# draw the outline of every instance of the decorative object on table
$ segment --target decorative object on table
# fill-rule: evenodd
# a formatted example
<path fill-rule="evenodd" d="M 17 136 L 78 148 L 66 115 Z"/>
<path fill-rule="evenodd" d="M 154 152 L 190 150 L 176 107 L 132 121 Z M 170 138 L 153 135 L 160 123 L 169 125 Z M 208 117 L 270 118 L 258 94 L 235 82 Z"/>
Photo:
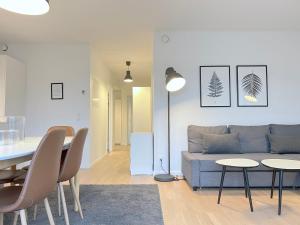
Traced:
<path fill-rule="evenodd" d="M 200 66 L 200 107 L 231 107 L 231 94 L 230 71 L 230 66 L 221 66 L 215 65 L 217 66 Z"/>
<path fill-rule="evenodd" d="M 26 1 L 14 0 L 0 0 L 0 8 L 5 9 L 5 10 L 20 14 L 29 15 L 39 15 L 46 14 L 49 10 L 50 6 L 49 5 L 49 0 L 30 0 L 30 2 Z"/>
<path fill-rule="evenodd" d="M 12 116 L 8 117 L 0 117 L 0 146 L 7 145 L 11 145 L 23 140 L 24 140 L 25 136 L 25 117 L 19 116 Z"/>
<path fill-rule="evenodd" d="M 132 83 L 133 82 L 133 78 L 132 78 L 130 69 L 131 61 L 126 61 L 126 65 L 128 68 L 126 72 L 126 74 L 124 78 L 124 82 L 128 83 Z"/>
<path fill-rule="evenodd" d="M 170 68 L 167 68 L 165 73 L 166 79 L 166 88 L 168 92 L 168 112 L 167 110 L 168 118 L 168 173 L 164 174 L 158 174 L 154 176 L 155 181 L 166 182 L 174 181 L 175 177 L 171 174 L 170 153 L 170 92 L 175 92 L 183 88 L 186 82 L 182 75 L 181 75 L 175 71 L 173 67 L 168 67 Z"/>
<path fill-rule="evenodd" d="M 64 94 L 63 83 L 51 83 L 51 99 L 54 100 L 60 100 L 64 99 Z"/>
<path fill-rule="evenodd" d="M 267 65 L 239 65 L 236 67 L 237 79 L 237 105 L 240 107 L 268 107 L 268 84 L 267 69 Z"/>

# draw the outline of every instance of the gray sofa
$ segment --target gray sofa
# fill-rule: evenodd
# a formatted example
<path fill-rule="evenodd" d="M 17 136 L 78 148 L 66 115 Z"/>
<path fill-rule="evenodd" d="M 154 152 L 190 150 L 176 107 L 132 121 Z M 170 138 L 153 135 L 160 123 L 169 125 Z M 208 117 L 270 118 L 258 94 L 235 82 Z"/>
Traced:
<path fill-rule="evenodd" d="M 268 135 L 277 135 L 291 137 L 300 137 L 300 125 L 286 125 L 270 124 L 272 125 L 254 126 L 220 126 L 210 127 L 196 126 L 192 125 L 188 127 L 188 151 L 182 152 L 182 172 L 189 185 L 195 190 L 204 187 L 219 187 L 222 168 L 214 162 L 219 159 L 234 158 L 246 158 L 255 160 L 259 162 L 264 159 L 272 158 L 296 159 L 300 160 L 300 154 L 295 153 L 289 154 L 278 154 L 272 151 L 269 141 Z M 203 151 L 203 133 L 208 134 L 214 134 L 218 135 L 223 134 L 238 134 L 241 148 L 241 154 L 208 154 Z M 272 170 L 262 165 L 258 166 L 260 167 L 250 169 L 248 174 L 249 174 L 250 185 L 253 187 L 271 187 Z M 244 185 L 243 175 L 240 170 L 232 168 L 228 168 L 225 179 L 224 184 L 225 187 L 243 187 Z M 293 186 L 300 186 L 300 174 L 296 172 L 286 172 L 284 176 L 284 186 L 288 187 Z"/>

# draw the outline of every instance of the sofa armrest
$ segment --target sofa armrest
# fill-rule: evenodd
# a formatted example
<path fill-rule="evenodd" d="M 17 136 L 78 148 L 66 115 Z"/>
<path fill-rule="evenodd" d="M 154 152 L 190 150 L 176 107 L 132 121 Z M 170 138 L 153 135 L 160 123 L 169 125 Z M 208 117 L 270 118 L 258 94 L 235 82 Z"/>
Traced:
<path fill-rule="evenodd" d="M 194 190 L 200 187 L 200 167 L 199 160 L 198 160 L 193 157 L 193 153 L 190 153 L 186 151 L 183 151 L 182 154 L 182 172 L 184 176 L 188 183 Z"/>

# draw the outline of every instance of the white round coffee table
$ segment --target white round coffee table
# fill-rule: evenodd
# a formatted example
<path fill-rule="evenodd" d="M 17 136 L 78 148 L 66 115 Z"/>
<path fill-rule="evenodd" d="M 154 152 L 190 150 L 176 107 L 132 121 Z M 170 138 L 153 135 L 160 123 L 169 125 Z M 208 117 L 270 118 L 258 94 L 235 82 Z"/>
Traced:
<path fill-rule="evenodd" d="M 299 160 L 279 159 L 266 159 L 261 161 L 261 163 L 267 167 L 271 168 L 273 170 L 272 179 L 271 198 L 273 198 L 273 193 L 276 176 L 276 172 L 279 172 L 279 190 L 278 195 L 279 193 L 278 204 L 278 215 L 282 214 L 281 213 L 282 201 L 282 195 L 283 179 L 283 175 L 284 171 L 292 171 L 299 172 L 300 170 L 300 162 Z"/>
<path fill-rule="evenodd" d="M 223 187 L 224 179 L 227 167 L 241 168 L 243 172 L 244 179 L 245 195 L 249 200 L 250 208 L 251 212 L 253 212 L 253 208 L 251 194 L 250 188 L 248 175 L 248 171 L 246 171 L 250 168 L 253 168 L 259 166 L 259 163 L 255 161 L 250 159 L 239 158 L 235 158 L 233 159 L 225 159 L 217 160 L 216 162 L 217 164 L 222 166 L 223 167 L 221 179 L 220 184 L 218 199 L 218 204 L 220 204 L 220 201 Z"/>

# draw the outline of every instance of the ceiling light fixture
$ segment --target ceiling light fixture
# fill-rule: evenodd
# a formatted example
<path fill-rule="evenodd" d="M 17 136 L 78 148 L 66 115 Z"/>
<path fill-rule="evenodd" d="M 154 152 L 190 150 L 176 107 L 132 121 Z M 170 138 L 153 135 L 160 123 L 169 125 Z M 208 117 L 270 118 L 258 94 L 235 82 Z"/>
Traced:
<path fill-rule="evenodd" d="M 0 0 L 0 8 L 2 8 L 8 11 L 9 11 L 20 14 L 29 15 L 39 15 L 46 14 L 49 10 L 49 0 L 25 0 L 27 1 L 21 0 Z"/>
<path fill-rule="evenodd" d="M 131 64 L 131 62 L 130 61 L 126 61 L 126 66 L 127 64 L 128 70 L 127 69 L 126 74 L 124 78 L 124 82 L 129 83 L 133 82 L 133 77 L 132 79 L 131 73 L 129 69 L 129 68 Z"/>

